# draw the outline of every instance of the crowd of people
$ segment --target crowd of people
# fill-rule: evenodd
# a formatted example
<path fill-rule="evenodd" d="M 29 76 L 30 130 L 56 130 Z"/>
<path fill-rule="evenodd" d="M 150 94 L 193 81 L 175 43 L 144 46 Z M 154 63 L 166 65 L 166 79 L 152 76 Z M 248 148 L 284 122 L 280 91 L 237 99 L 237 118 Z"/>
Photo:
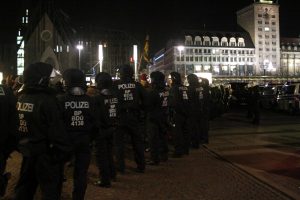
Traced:
<path fill-rule="evenodd" d="M 23 79 L 12 85 L 8 83 L 0 85 L 0 121 L 1 125 L 0 144 L 0 196 L 4 195 L 10 175 L 5 169 L 7 159 L 13 151 L 18 151 L 22 156 L 20 175 L 14 190 L 14 200 L 32 200 L 39 185 L 41 191 L 42 199 L 60 200 L 64 177 L 64 168 L 66 163 L 72 161 L 74 169 L 73 178 L 73 200 L 83 200 L 87 186 L 87 171 L 94 151 L 99 173 L 99 179 L 94 184 L 101 187 L 111 187 L 112 183 L 116 178 L 118 173 L 125 173 L 126 168 L 125 155 L 126 138 L 130 138 L 136 167 L 135 172 L 144 173 L 147 165 L 158 165 L 162 162 L 166 162 L 170 156 L 178 158 L 188 155 L 191 148 L 198 149 L 201 145 L 209 143 L 209 121 L 212 115 L 209 109 L 218 106 L 216 102 L 219 93 L 211 90 L 207 79 L 199 79 L 194 73 L 187 76 L 188 86 L 183 85 L 181 75 L 172 71 L 167 78 L 162 72 L 156 71 L 150 74 L 150 84 L 146 77 L 142 77 L 140 83 L 133 79 L 134 72 L 131 66 L 125 65 L 120 67 L 120 80 L 113 81 L 110 74 L 103 72 L 98 73 L 96 77 L 96 87 L 87 87 L 85 74 L 77 69 L 68 69 L 63 72 L 61 81 L 57 82 L 55 70 L 51 65 L 39 62 L 30 65 L 24 70 Z M 150 151 L 150 159 L 145 159 L 145 149 Z M 210 95 L 216 95 L 213 99 Z"/>

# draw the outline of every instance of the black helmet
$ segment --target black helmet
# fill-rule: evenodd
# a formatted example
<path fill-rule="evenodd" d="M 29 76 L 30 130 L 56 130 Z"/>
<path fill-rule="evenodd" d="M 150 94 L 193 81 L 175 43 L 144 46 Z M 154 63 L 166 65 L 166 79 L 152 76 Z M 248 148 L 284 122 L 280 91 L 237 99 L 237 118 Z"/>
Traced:
<path fill-rule="evenodd" d="M 204 78 L 201 78 L 201 85 L 206 87 L 209 86 L 209 82 L 208 79 Z"/>
<path fill-rule="evenodd" d="M 197 76 L 198 75 L 193 74 L 189 74 L 187 77 L 187 80 L 190 86 L 197 86 L 199 84 L 199 80 Z"/>
<path fill-rule="evenodd" d="M 163 84 L 164 86 L 165 76 L 162 72 L 158 71 L 155 71 L 151 73 L 150 76 L 151 80 L 151 84 L 162 86 Z"/>
<path fill-rule="evenodd" d="M 86 90 L 86 82 L 84 73 L 80 70 L 78 69 L 72 68 L 64 71 L 63 75 L 64 85 L 67 89 L 70 89 L 75 87 L 79 87 L 83 89 L 84 90 Z"/>
<path fill-rule="evenodd" d="M 23 79 L 24 85 L 29 86 L 38 86 L 47 87 L 49 84 L 50 76 L 53 69 L 53 68 L 54 67 L 49 64 L 41 62 L 37 62 L 37 63 L 30 64 L 24 71 L 23 75 Z"/>
<path fill-rule="evenodd" d="M 123 79 L 132 79 L 133 77 L 134 72 L 131 66 L 126 64 L 127 65 L 124 65 L 120 66 L 119 72 L 120 74 L 120 78 Z"/>
<path fill-rule="evenodd" d="M 112 85 L 112 79 L 111 75 L 105 72 L 101 72 L 97 74 L 96 79 L 96 83 L 98 88 L 101 89 L 107 89 L 111 87 Z"/>
<path fill-rule="evenodd" d="M 181 84 L 181 75 L 177 72 L 171 72 L 170 74 L 172 82 L 172 84 L 176 84 L 174 85 L 178 84 Z"/>

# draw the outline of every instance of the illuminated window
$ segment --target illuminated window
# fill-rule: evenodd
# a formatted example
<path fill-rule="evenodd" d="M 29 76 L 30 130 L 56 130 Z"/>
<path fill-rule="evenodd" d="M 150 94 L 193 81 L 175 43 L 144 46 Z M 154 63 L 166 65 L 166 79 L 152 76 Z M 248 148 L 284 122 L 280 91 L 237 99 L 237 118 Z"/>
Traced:
<path fill-rule="evenodd" d="M 269 30 L 270 32 L 270 28 L 269 27 L 265 27 L 264 30 L 268 32 Z"/>

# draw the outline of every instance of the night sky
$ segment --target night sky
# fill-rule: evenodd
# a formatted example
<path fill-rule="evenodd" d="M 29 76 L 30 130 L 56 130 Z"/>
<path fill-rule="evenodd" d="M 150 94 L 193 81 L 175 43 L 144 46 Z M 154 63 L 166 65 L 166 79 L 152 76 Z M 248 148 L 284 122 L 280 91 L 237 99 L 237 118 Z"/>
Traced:
<path fill-rule="evenodd" d="M 221 30 L 233 30 L 236 25 L 236 11 L 252 3 L 254 0 L 211 0 L 207 1 L 193 0 L 146 1 L 138 0 L 84 0 L 57 0 L 57 4 L 70 16 L 74 24 L 83 25 L 88 23 L 103 27 L 124 30 L 131 34 L 142 42 L 148 32 L 150 36 L 150 52 L 153 53 L 162 48 L 169 37 L 178 31 L 185 29 L 203 29 L 205 23 L 206 29 Z M 0 42 L 7 42 L 14 39 L 14 34 L 16 27 L 18 16 L 22 7 L 21 1 L 35 2 L 38 0 L 10 0 L 3 6 L 0 15 L 0 34 L 1 38 Z M 300 33 L 300 26 L 298 25 L 300 20 L 300 13 L 297 6 L 291 3 L 293 1 L 286 1 L 280 0 L 281 34 L 283 36 L 298 37 Z"/>

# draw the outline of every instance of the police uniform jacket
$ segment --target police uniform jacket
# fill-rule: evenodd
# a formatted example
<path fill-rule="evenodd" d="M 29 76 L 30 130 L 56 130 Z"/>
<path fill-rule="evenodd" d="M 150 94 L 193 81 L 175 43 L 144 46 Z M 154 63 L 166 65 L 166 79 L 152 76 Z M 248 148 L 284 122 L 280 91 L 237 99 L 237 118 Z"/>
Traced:
<path fill-rule="evenodd" d="M 18 130 L 19 146 L 20 150 L 24 155 L 31 156 L 37 155 L 49 152 L 70 152 L 71 148 L 68 137 L 65 131 L 60 113 L 59 112 L 59 108 L 57 100 L 52 89 L 37 86 L 35 87 L 24 87 L 24 89 L 18 98 L 17 107 L 19 117 Z"/>
<path fill-rule="evenodd" d="M 145 93 L 145 91 L 141 84 L 131 79 L 128 79 L 124 80 L 119 80 L 114 83 L 114 88 L 117 92 L 118 98 L 120 101 L 120 112 L 121 114 L 125 112 L 136 112 L 140 110 L 140 109 L 144 109 Z"/>
<path fill-rule="evenodd" d="M 187 87 L 180 84 L 176 84 L 171 86 L 169 94 L 169 101 L 170 109 L 174 112 L 178 114 L 182 115 L 186 117 L 189 115 L 189 104 L 188 93 L 188 89 Z"/>
<path fill-rule="evenodd" d="M 159 87 L 152 87 L 149 91 L 146 100 L 148 119 L 149 120 L 156 123 L 166 122 L 168 113 L 168 104 L 169 92 L 167 88 Z"/>
<path fill-rule="evenodd" d="M 6 150 L 7 150 L 8 143 L 10 143 L 9 147 L 15 146 L 14 142 L 12 141 L 15 139 L 16 133 L 17 120 L 16 103 L 16 99 L 14 95 L 12 90 L 3 85 L 0 85 L 0 125 L 1 129 L 0 138 L 0 151 L 2 152 Z"/>
<path fill-rule="evenodd" d="M 189 85 L 188 88 L 189 107 L 189 114 L 194 117 L 199 117 L 203 114 L 204 104 L 204 88 L 199 84 L 195 84 L 197 85 Z"/>
<path fill-rule="evenodd" d="M 70 137 L 76 137 L 82 135 L 88 135 L 91 139 L 96 132 L 99 124 L 97 117 L 97 109 L 95 103 L 95 99 L 85 94 L 84 90 L 78 87 L 74 87 L 69 90 L 64 94 L 57 97 L 59 101 L 61 111 L 62 111 L 63 120 L 65 125 L 66 130 L 70 135 Z"/>
<path fill-rule="evenodd" d="M 114 90 L 108 89 L 104 89 L 100 91 L 100 94 L 95 97 L 97 104 L 99 108 L 100 124 L 100 128 L 103 129 L 107 129 L 118 126 L 119 120 L 119 100 Z"/>

